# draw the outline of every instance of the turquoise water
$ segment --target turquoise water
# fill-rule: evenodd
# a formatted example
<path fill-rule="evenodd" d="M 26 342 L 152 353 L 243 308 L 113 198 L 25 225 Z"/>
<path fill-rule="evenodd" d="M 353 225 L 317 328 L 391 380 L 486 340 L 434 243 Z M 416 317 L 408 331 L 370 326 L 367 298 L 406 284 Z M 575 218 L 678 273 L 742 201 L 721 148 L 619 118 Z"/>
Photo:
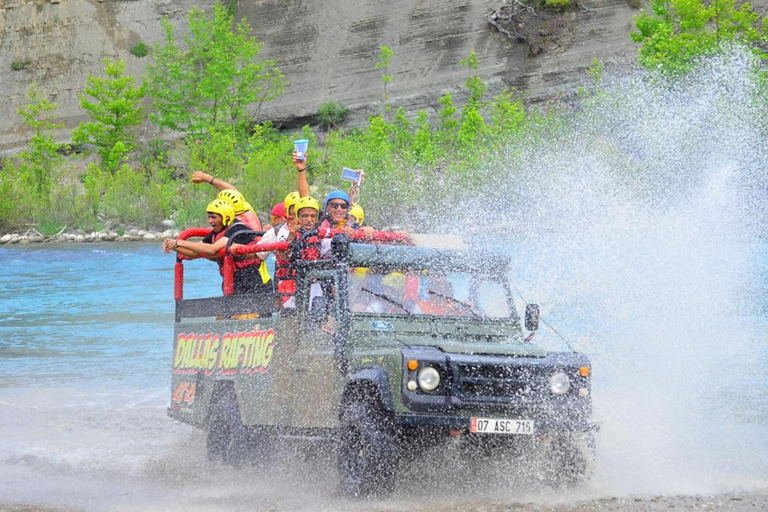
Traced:
<path fill-rule="evenodd" d="M 173 319 L 173 257 L 162 252 L 158 244 L 113 244 L 96 245 L 18 246 L 0 249 L 0 265 L 5 270 L 0 277 L 0 302 L 4 315 L 0 328 L 0 386 L 44 386 L 69 385 L 74 382 L 101 383 L 108 381 L 155 386 L 167 382 Z M 199 261 L 187 263 L 187 295 L 217 293 L 217 268 L 210 262 Z"/>

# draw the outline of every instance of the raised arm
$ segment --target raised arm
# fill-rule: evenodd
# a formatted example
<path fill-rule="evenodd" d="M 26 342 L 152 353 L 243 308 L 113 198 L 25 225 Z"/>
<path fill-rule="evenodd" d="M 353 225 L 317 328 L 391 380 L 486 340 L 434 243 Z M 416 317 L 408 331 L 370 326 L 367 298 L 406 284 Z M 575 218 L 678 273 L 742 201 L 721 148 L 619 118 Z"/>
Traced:
<path fill-rule="evenodd" d="M 224 236 L 212 244 L 201 242 L 192 242 L 187 240 L 171 239 L 165 239 L 163 246 L 164 252 L 169 252 L 173 250 L 178 253 L 189 257 L 210 256 L 216 256 L 220 250 L 226 248 L 228 238 Z"/>
<path fill-rule="evenodd" d="M 166 238 L 163 243 L 163 250 L 165 253 L 169 253 L 172 251 L 187 257 L 194 258 L 201 256 L 196 252 L 187 248 L 179 246 L 178 240 L 170 238 Z"/>
<path fill-rule="evenodd" d="M 209 174 L 202 171 L 194 171 L 192 175 L 192 181 L 196 184 L 206 182 L 210 184 L 214 187 L 220 191 L 225 190 L 237 190 L 234 186 L 225 181 L 218 179 L 214 177 Z"/>
<path fill-rule="evenodd" d="M 298 159 L 298 153 L 294 150 L 292 157 L 293 163 L 297 170 L 297 190 L 299 193 L 300 197 L 305 197 L 309 196 L 309 185 L 306 177 L 307 155 L 305 152 L 305 159 L 303 160 Z"/>
<path fill-rule="evenodd" d="M 353 182 L 350 189 L 349 197 L 352 204 L 357 203 L 361 186 L 364 180 L 365 173 L 361 168 L 355 171 L 359 174 L 360 178 L 358 182 Z"/>

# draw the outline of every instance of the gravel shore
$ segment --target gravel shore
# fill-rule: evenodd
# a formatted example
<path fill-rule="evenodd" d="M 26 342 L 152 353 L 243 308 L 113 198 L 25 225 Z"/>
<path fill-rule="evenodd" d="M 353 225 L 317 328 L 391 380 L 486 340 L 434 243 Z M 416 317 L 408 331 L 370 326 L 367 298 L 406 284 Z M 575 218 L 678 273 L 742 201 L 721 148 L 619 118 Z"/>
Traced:
<path fill-rule="evenodd" d="M 599 499 L 562 503 L 500 502 L 496 501 L 439 503 L 404 503 L 397 501 L 361 502 L 339 501 L 338 506 L 326 507 L 317 510 L 338 511 L 399 512 L 403 511 L 436 512 L 577 512 L 640 511 L 644 512 L 702 510 L 722 512 L 751 512 L 768 510 L 768 491 L 754 492 L 736 492 L 703 496 L 697 495 L 608 497 Z M 79 512 L 83 509 L 25 504 L 9 504 L 0 504 L 0 512 Z M 291 507 L 284 508 L 278 503 L 271 503 L 267 509 L 256 507 L 248 510 L 268 510 L 273 511 L 290 510 Z M 229 510 L 228 505 L 221 508 L 214 507 L 207 510 Z M 132 509 L 123 505 L 118 509 L 127 511 Z"/>
<path fill-rule="evenodd" d="M 101 242 L 131 242 L 142 241 L 146 242 L 161 241 L 166 238 L 176 238 L 180 231 L 173 229 L 160 230 L 156 229 L 145 230 L 137 229 L 128 229 L 121 233 L 111 230 L 93 231 L 87 233 L 81 230 L 70 233 L 60 233 L 48 236 L 42 234 L 35 230 L 30 230 L 24 233 L 11 233 L 0 236 L 0 246 L 17 244 L 21 245 L 51 243 L 78 243 Z"/>

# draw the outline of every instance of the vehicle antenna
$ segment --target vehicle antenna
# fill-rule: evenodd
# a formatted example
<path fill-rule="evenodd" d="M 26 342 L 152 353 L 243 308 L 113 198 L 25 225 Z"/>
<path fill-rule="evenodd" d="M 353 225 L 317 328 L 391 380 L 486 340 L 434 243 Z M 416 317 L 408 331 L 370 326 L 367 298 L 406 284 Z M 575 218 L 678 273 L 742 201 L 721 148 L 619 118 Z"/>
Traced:
<path fill-rule="evenodd" d="M 569 341 L 556 329 L 550 324 L 542 318 L 540 316 L 540 321 L 548 327 L 558 336 L 559 336 L 566 345 L 572 352 L 576 353 L 576 351 L 571 345 Z M 513 288 L 521 298 L 527 306 L 528 302 L 520 291 L 516 285 L 512 284 Z"/>

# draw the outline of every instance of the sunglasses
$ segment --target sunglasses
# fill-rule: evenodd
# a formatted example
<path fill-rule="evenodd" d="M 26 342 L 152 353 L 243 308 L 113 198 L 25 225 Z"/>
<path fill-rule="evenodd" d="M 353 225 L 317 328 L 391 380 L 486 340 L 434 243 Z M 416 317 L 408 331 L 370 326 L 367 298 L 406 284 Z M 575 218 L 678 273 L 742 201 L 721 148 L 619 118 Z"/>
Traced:
<path fill-rule="evenodd" d="M 328 207 L 332 209 L 341 209 L 345 210 L 349 209 L 349 205 L 346 203 L 330 203 L 329 202 Z"/>

